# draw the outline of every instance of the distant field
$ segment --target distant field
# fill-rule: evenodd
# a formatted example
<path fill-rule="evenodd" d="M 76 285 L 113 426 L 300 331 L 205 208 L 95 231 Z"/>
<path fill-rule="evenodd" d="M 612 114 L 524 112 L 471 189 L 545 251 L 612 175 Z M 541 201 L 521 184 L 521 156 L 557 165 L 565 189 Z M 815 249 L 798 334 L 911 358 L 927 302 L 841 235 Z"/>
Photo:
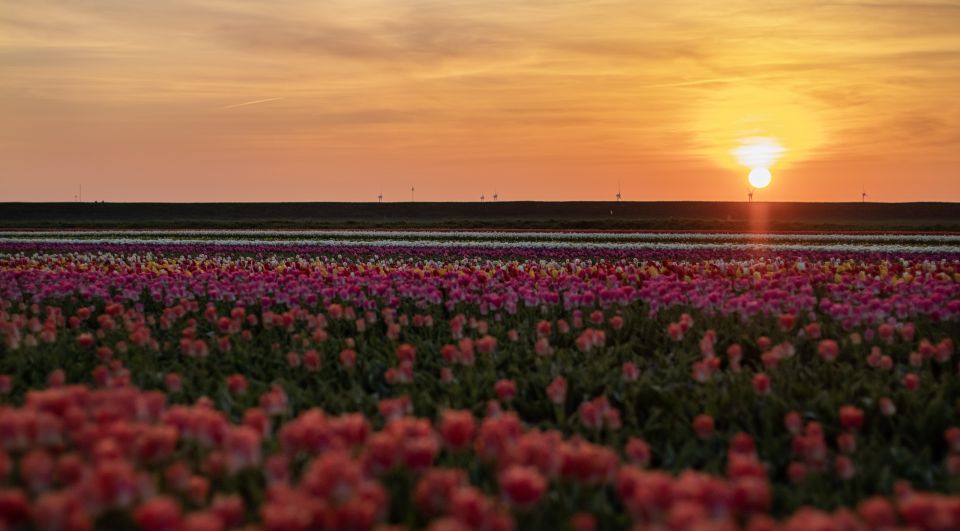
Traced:
<path fill-rule="evenodd" d="M 638 229 L 733 230 L 915 230 L 960 231 L 960 203 L 806 203 L 686 202 L 518 202 L 476 203 L 199 203 L 0 203 L 0 227 L 13 228 L 296 228 L 370 227 L 389 228 L 449 228 Z"/>

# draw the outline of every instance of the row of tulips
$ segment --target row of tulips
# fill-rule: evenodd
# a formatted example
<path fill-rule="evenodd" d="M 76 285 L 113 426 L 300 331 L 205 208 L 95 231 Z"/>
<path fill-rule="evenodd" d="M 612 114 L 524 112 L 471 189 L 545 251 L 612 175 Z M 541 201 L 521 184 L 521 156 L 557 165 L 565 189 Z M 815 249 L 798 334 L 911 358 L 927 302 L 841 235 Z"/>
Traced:
<path fill-rule="evenodd" d="M 725 256 L 700 260 L 443 258 L 412 255 L 338 257 L 286 254 L 171 253 L 157 247 L 152 251 L 12 252 L 0 255 L 0 473 L 6 486 L 0 495 L 0 517 L 8 527 L 190 529 L 368 529 L 372 528 L 505 529 L 520 527 L 679 529 L 880 529 L 895 526 L 946 530 L 960 526 L 960 418 L 960 370 L 954 346 L 960 339 L 960 261 L 950 256 L 840 259 Z"/>
<path fill-rule="evenodd" d="M 390 257 L 423 260 L 459 261 L 465 257 L 502 261 L 561 261 L 565 262 L 590 261 L 706 261 L 783 260 L 805 262 L 837 261 L 897 261 L 907 258 L 911 261 L 941 262 L 955 260 L 960 251 L 929 245 L 911 249 L 907 252 L 898 252 L 902 247 L 887 247 L 882 251 L 876 246 L 829 248 L 798 245 L 791 250 L 774 252 L 769 246 L 753 245 L 733 248 L 723 245 L 664 244 L 658 247 L 627 249 L 610 246 L 585 250 L 576 245 L 560 247 L 548 245 L 529 246 L 524 244 L 477 246 L 466 243 L 450 242 L 440 247 L 421 241 L 398 246 L 389 246 L 367 241 L 349 245 L 340 240 L 326 244 L 310 243 L 277 245 L 272 242 L 257 242 L 246 240 L 234 243 L 219 241 L 212 245 L 208 240 L 197 240 L 192 243 L 170 240 L 148 242 L 133 240 L 93 240 L 71 239 L 70 243 L 44 240 L 15 240 L 0 241 L 0 253 L 30 255 L 37 253 L 76 254 L 110 253 L 119 255 L 160 256 L 205 256 L 211 254 L 257 256 L 283 255 L 288 256 L 326 256 L 341 259 L 345 257 L 362 257 L 375 259 Z"/>
<path fill-rule="evenodd" d="M 109 246 L 113 248 L 145 245 L 149 246 L 170 245 L 174 248 L 186 246 L 202 246 L 219 251 L 239 249 L 249 251 L 259 249 L 275 251 L 315 252 L 319 249 L 329 248 L 364 249 L 390 253 L 402 252 L 408 249 L 456 252 L 463 250 L 469 253 L 490 251 L 551 254 L 559 252 L 587 253 L 614 256 L 629 256 L 678 251 L 696 252 L 781 253 L 824 253 L 843 254 L 866 253 L 887 253 L 892 255 L 915 254 L 928 255 L 938 253 L 960 255 L 960 242 L 920 242 L 832 241 L 784 242 L 755 238 L 735 239 L 731 241 L 721 238 L 704 241 L 568 241 L 544 239 L 513 240 L 509 239 L 409 239 L 386 236 L 373 239 L 339 238 L 286 238 L 171 238 L 154 236 L 148 237 L 119 236 L 110 238 L 21 236 L 12 238 L 0 236 L 0 248 L 11 249 L 40 246 L 48 248 Z"/>
<path fill-rule="evenodd" d="M 207 238 L 215 240 L 234 239 L 328 239 L 332 238 L 355 239 L 402 239 L 425 240 L 450 239 L 456 240 L 535 241 L 559 242 L 564 241 L 598 242 L 605 241 L 728 242 L 815 242 L 960 244 L 960 234 L 936 233 L 888 233 L 812 232 L 759 233 L 731 232 L 570 231 L 437 230 L 259 230 L 241 229 L 227 230 L 205 229 L 183 230 L 72 230 L 67 232 L 42 230 L 0 230 L 0 238 L 64 238 L 67 234 L 72 238 L 137 239 L 154 238 L 188 239 Z"/>

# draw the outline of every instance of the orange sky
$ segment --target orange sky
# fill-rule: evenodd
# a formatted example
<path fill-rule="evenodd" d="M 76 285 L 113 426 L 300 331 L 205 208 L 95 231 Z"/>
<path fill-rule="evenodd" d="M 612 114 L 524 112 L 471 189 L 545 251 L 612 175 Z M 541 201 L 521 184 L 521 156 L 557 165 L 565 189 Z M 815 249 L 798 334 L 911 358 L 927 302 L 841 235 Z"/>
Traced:
<path fill-rule="evenodd" d="M 612 199 L 619 183 L 627 200 L 740 200 L 746 196 L 748 168 L 739 165 L 730 152 L 752 138 L 775 139 L 785 152 L 770 168 L 774 182 L 756 196 L 763 200 L 859 200 L 862 185 L 874 201 L 960 200 L 960 3 L 954 1 L 646 0 L 283 0 L 169 0 L 145 2 L 127 0 L 5 1 L 0 16 L 0 201 L 70 201 L 82 182 L 85 200 L 146 201 L 374 200 L 381 189 L 386 200 L 408 200 L 412 184 L 418 200 L 477 200 L 482 193 L 508 199 Z"/>

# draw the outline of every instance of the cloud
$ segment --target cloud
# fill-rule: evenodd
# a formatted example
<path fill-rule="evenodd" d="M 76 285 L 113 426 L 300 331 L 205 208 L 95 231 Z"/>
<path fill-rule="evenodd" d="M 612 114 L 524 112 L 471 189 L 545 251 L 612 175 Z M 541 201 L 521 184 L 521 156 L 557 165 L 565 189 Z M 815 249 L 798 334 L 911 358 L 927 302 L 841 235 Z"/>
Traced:
<path fill-rule="evenodd" d="M 484 21 L 431 15 L 423 17 L 408 16 L 383 20 L 367 20 L 352 22 L 323 17 L 306 20 L 292 20 L 266 16 L 246 17 L 216 25 L 210 33 L 227 45 L 236 47 L 247 53 L 266 55 L 281 53 L 332 57 L 347 60 L 401 64 L 430 63 L 443 60 L 470 57 L 485 57 L 511 51 L 513 36 L 505 25 Z"/>

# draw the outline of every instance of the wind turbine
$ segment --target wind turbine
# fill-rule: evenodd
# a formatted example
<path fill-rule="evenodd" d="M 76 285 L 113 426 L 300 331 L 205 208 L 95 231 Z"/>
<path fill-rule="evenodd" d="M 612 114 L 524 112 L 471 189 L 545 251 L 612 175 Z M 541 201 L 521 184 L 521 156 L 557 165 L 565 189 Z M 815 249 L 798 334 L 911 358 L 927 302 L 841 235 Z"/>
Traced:
<path fill-rule="evenodd" d="M 382 203 L 383 199 L 383 196 L 382 191 L 378 194 L 377 199 L 378 197 L 378 203 Z"/>
<path fill-rule="evenodd" d="M 498 194 L 495 187 L 495 189 L 494 193 L 492 197 L 493 197 L 493 201 L 495 201 L 495 203 L 498 199 Z"/>
<path fill-rule="evenodd" d="M 411 202 L 414 202 L 414 193 L 415 189 L 412 185 L 411 187 Z"/>
<path fill-rule="evenodd" d="M 862 197 L 862 203 L 865 203 L 866 198 L 868 194 L 867 194 L 865 190 L 865 186 L 863 186 L 861 195 Z"/>
<path fill-rule="evenodd" d="M 754 194 L 754 190 L 752 188 L 748 188 L 748 202 L 751 203 L 752 203 Z"/>
<path fill-rule="evenodd" d="M 616 195 L 616 198 L 618 203 L 621 202 L 622 198 L 620 183 L 618 180 L 618 191 Z"/>
<path fill-rule="evenodd" d="M 485 197 L 483 193 L 481 193 L 480 198 L 480 202 L 483 203 L 485 199 Z"/>

